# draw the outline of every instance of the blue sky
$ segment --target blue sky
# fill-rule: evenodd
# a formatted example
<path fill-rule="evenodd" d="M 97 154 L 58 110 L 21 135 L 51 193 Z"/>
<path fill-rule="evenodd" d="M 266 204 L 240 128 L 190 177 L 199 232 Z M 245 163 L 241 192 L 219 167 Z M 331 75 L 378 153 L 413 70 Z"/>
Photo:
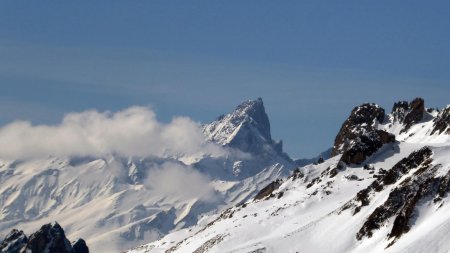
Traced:
<path fill-rule="evenodd" d="M 336 133 L 353 107 L 363 102 L 377 102 L 389 111 L 396 100 L 410 100 L 418 96 L 424 97 L 429 107 L 442 107 L 449 103 L 450 59 L 450 1 L 442 1 L 337 1 L 50 1 L 13 1 L 5 0 L 0 2 L 0 125 L 16 119 L 30 120 L 34 123 L 57 123 L 64 113 L 95 108 L 99 110 L 119 110 L 132 105 L 147 105 L 152 107 L 162 121 L 168 121 L 175 115 L 185 115 L 202 122 L 207 122 L 232 109 L 243 100 L 263 97 L 271 121 L 273 137 L 284 140 L 286 151 L 294 157 L 306 157 L 314 155 L 332 145 Z"/>

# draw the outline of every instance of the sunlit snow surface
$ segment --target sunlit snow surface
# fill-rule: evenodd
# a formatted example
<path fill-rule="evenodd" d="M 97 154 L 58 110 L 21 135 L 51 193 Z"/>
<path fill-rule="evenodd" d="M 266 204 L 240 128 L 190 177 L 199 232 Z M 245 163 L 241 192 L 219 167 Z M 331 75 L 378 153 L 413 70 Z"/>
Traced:
<path fill-rule="evenodd" d="M 162 192 L 153 185 L 139 181 L 133 182 L 134 162 L 113 157 L 97 159 L 73 162 L 69 159 L 53 158 L 41 160 L 7 162 L 0 160 L 0 204 L 1 208 L 0 219 L 1 238 L 13 228 L 17 227 L 29 233 L 35 230 L 45 223 L 59 221 L 70 238 L 84 237 L 93 252 L 118 252 L 155 239 L 175 229 L 196 224 L 200 215 L 231 205 L 238 204 L 259 189 L 259 185 L 263 186 L 278 177 L 287 175 L 283 165 L 276 162 L 271 166 L 263 167 L 261 171 L 253 177 L 232 180 L 228 179 L 221 180 L 220 175 L 210 181 L 199 181 L 180 178 L 176 175 L 165 183 L 177 189 L 175 192 Z M 153 160 L 136 162 L 145 174 L 159 168 Z M 210 188 L 212 195 L 200 200 L 195 196 L 206 187 Z M 195 170 L 188 167 L 181 170 Z M 142 180 L 149 180 L 146 174 Z"/>
<path fill-rule="evenodd" d="M 284 183 L 274 193 L 275 197 L 266 200 L 256 201 L 250 200 L 246 204 L 233 207 L 220 214 L 205 217 L 197 226 L 172 233 L 158 241 L 133 249 L 128 253 L 169 252 L 234 252 L 238 253 L 263 252 L 325 252 L 359 252 L 363 253 L 372 252 L 431 252 L 442 253 L 450 251 L 450 241 L 447 237 L 450 233 L 450 207 L 448 194 L 440 201 L 435 203 L 431 200 L 419 202 L 415 210 L 413 222 L 409 231 L 401 236 L 392 246 L 387 247 L 392 241 L 387 236 L 392 227 L 392 219 L 374 232 L 372 237 L 357 240 L 356 235 L 370 214 L 387 199 L 392 189 L 400 185 L 407 175 L 394 184 L 386 186 L 383 190 L 373 195 L 368 206 L 362 207 L 360 212 L 355 214 L 350 210 L 343 210 L 342 207 L 356 196 L 359 191 L 365 188 L 375 180 L 373 176 L 379 173 L 380 169 L 389 170 L 403 158 L 425 146 L 429 146 L 432 151 L 432 165 L 441 165 L 435 176 L 445 175 L 450 169 L 450 135 L 430 135 L 433 126 L 432 115 L 427 114 L 423 121 L 413 126 L 408 132 L 399 134 L 401 127 L 394 122 L 389 121 L 376 127 L 396 134 L 397 143 L 385 145 L 364 162 L 374 167 L 373 174 L 368 170 L 363 169 L 363 164 L 359 166 L 348 166 L 333 177 L 326 175 L 317 183 L 308 188 L 307 185 L 330 167 L 336 166 L 341 156 L 326 160 L 323 164 L 306 166 L 300 169 L 305 176 L 301 179 L 284 178 Z M 417 168 L 414 168 L 408 175 L 414 173 Z M 351 175 L 356 176 L 357 180 L 351 179 Z M 283 196 L 276 197 L 282 192 Z"/>
<path fill-rule="evenodd" d="M 124 157 L 124 155 L 97 155 L 82 157 L 54 157 L 13 160 L 0 159 L 0 240 L 14 228 L 22 229 L 26 234 L 30 234 L 46 223 L 57 221 L 64 229 L 68 237 L 76 239 L 80 237 L 85 239 L 92 252 L 120 252 L 158 239 L 170 232 L 195 225 L 205 214 L 212 214 L 247 200 L 263 187 L 277 178 L 289 175 L 296 165 L 289 158 L 272 150 L 272 140 L 262 138 L 259 129 L 269 131 L 269 127 L 259 124 L 260 129 L 252 126 L 258 123 L 245 112 L 249 111 L 269 122 L 262 106 L 262 100 L 246 102 L 228 116 L 210 124 L 224 126 L 214 132 L 216 138 L 231 140 L 237 136 L 241 138 L 250 137 L 258 140 L 260 147 L 268 152 L 260 157 L 229 146 L 222 147 L 226 152 L 218 155 L 204 154 L 151 157 Z M 240 128 L 245 120 L 246 127 Z M 201 138 L 211 139 L 208 135 Z M 266 133 L 265 137 L 270 137 L 270 133 Z M 258 106 L 255 111 L 252 106 Z M 233 125 L 229 122 L 233 118 Z M 224 145 L 228 143 L 216 142 Z"/>

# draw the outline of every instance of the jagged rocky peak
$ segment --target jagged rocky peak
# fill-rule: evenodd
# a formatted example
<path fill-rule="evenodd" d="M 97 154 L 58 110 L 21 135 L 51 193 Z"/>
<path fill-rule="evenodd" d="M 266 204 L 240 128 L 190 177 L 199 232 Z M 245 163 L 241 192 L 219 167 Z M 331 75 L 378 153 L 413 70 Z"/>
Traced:
<path fill-rule="evenodd" d="M 16 229 L 13 229 L 4 239 L 0 244 L 0 252 L 5 253 L 10 253 L 19 252 L 26 244 L 28 240 L 27 236 L 25 235 L 23 231 L 20 231 Z"/>
<path fill-rule="evenodd" d="M 250 120 L 258 130 L 265 139 L 271 140 L 270 124 L 269 119 L 265 111 L 265 110 L 262 98 L 259 98 L 255 100 L 251 100 L 244 102 L 237 107 L 234 112 L 232 119 L 237 123 L 241 121 Z"/>
<path fill-rule="evenodd" d="M 332 152 L 332 156 L 336 155 L 341 154 L 347 150 L 350 146 L 352 140 L 354 140 L 363 134 L 369 132 L 373 129 L 373 125 L 378 121 L 380 123 L 384 121 L 385 114 L 385 110 L 377 105 L 373 103 L 366 103 L 354 108 L 349 116 L 342 126 L 336 137 Z"/>
<path fill-rule="evenodd" d="M 378 123 L 383 123 L 385 116 L 385 110 L 377 105 L 372 103 L 366 103 L 354 108 L 348 118 L 343 124 L 339 132 L 336 137 L 332 152 L 332 156 L 342 154 L 341 161 L 347 164 L 358 164 L 363 162 L 366 158 L 374 153 L 384 144 L 396 141 L 395 140 L 395 136 L 383 130 L 378 130 L 377 127 Z"/>
<path fill-rule="evenodd" d="M 270 122 L 265 110 L 262 98 L 257 98 L 259 99 L 246 101 L 239 105 L 237 107 L 234 111 L 226 115 L 222 115 L 216 120 L 204 126 L 204 132 L 210 140 L 222 145 L 227 145 L 241 150 L 247 152 L 260 152 L 271 148 L 281 153 L 282 151 L 282 142 L 276 142 L 272 140 L 270 128 Z"/>
<path fill-rule="evenodd" d="M 397 122 L 403 124 L 403 127 L 400 133 L 406 132 L 415 124 L 422 120 L 425 112 L 425 108 L 424 99 L 420 98 L 416 98 L 409 103 L 406 101 L 401 101 L 394 103 L 391 115 L 392 115 L 394 122 Z"/>
<path fill-rule="evenodd" d="M 72 246 L 70 242 L 66 237 L 63 228 L 57 223 L 49 224 L 44 225 L 36 232 L 32 234 L 29 238 L 21 231 L 14 229 L 8 234 L 0 245 L 0 252 L 5 253 L 77 253 L 89 253 L 89 250 L 84 240 L 80 239 Z"/>
<path fill-rule="evenodd" d="M 393 121 L 403 123 L 407 110 L 408 112 L 409 107 L 409 103 L 406 101 L 399 101 L 394 103 L 393 108 L 391 114 L 393 118 Z"/>
<path fill-rule="evenodd" d="M 445 134 L 449 134 L 450 136 L 450 105 L 447 105 L 437 116 L 434 120 L 433 127 L 431 134 L 436 134 L 434 133 L 440 134 L 444 133 Z"/>

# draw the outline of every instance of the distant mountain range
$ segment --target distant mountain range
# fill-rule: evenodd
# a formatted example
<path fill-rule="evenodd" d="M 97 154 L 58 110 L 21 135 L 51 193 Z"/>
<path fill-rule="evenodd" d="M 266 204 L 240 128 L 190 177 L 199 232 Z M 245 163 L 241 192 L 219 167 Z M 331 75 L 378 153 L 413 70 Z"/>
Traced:
<path fill-rule="evenodd" d="M 10 160 L 0 160 L 0 238 L 4 238 L 0 248 L 0 252 L 26 252 L 30 239 L 26 235 L 38 230 L 58 231 L 59 240 L 70 242 L 65 238 L 84 238 L 63 251 L 35 249 L 33 253 L 71 252 L 80 253 L 76 249 L 81 245 L 88 246 L 91 252 L 121 252 L 127 249 L 129 253 L 166 252 L 423 252 L 448 252 L 450 244 L 446 237 L 450 231 L 450 208 L 447 193 L 450 189 L 450 105 L 440 111 L 426 108 L 424 100 L 419 97 L 410 102 L 402 101 L 395 103 L 390 114 L 376 104 L 366 103 L 354 108 L 337 134 L 333 147 L 312 158 L 293 160 L 283 150 L 281 141 L 272 140 L 269 121 L 262 98 L 241 103 L 234 111 L 200 127 L 207 141 L 221 146 L 225 152 L 221 155 L 171 156 L 126 157 L 118 154 L 80 157 L 53 157 Z"/>
<path fill-rule="evenodd" d="M 299 166 L 287 176 L 281 175 L 256 194 L 254 198 L 215 214 L 205 217 L 194 227 L 173 232 L 159 240 L 133 249 L 128 253 L 171 252 L 231 252 L 235 253 L 292 252 L 427 252 L 445 253 L 450 251 L 450 241 L 447 237 L 450 232 L 450 206 L 449 202 L 450 182 L 450 105 L 441 110 L 427 109 L 423 99 L 417 98 L 410 102 L 402 101 L 395 103 L 391 112 L 387 114 L 384 109 L 375 104 L 368 103 L 355 107 L 338 132 L 333 148 L 313 159 L 295 161 Z"/>
<path fill-rule="evenodd" d="M 247 101 L 238 106 L 234 111 L 202 126 L 206 139 L 223 147 L 226 151 L 223 156 L 202 155 L 193 157 L 180 156 L 152 157 L 126 157 L 115 154 L 98 157 L 94 156 L 82 157 L 50 157 L 35 159 L 0 160 L 0 238 L 4 238 L 13 228 L 19 228 L 27 233 L 32 233 L 44 224 L 58 221 L 70 238 L 85 238 L 92 252 L 119 252 L 147 242 L 157 240 L 168 233 L 193 226 L 204 216 L 247 201 L 266 185 L 277 178 L 289 175 L 296 165 L 282 150 L 282 143 L 272 140 L 269 121 L 261 98 L 253 101 Z M 175 194 L 162 192 L 151 185 L 156 182 L 160 187 L 175 188 Z M 171 180 L 169 172 L 162 175 L 167 168 L 176 177 L 187 177 Z M 164 182 L 157 176 L 164 176 L 168 182 Z M 196 196 L 200 193 L 208 195 L 208 197 Z"/>

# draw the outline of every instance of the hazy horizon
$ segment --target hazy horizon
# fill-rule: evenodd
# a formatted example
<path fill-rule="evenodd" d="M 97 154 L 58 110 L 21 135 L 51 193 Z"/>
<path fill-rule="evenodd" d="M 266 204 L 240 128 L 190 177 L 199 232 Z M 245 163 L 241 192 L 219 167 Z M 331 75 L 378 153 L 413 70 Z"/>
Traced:
<path fill-rule="evenodd" d="M 210 122 L 220 115 L 231 111 L 242 101 L 262 97 L 271 123 L 273 138 L 284 140 L 285 151 L 293 157 L 311 157 L 331 146 L 337 132 L 353 107 L 365 102 L 377 102 L 389 112 L 395 101 L 423 97 L 427 107 L 443 108 L 448 102 L 450 51 L 450 20 L 447 13 L 450 3 L 446 1 L 437 1 L 433 5 L 417 1 L 400 2 L 378 1 L 350 1 L 347 5 L 329 1 L 317 2 L 289 1 L 284 4 L 254 1 L 238 2 L 221 2 L 201 1 L 196 3 L 155 1 L 128 1 L 64 2 L 41 1 L 34 3 L 3 1 L 0 5 L 0 126 L 18 120 L 28 120 L 35 124 L 56 124 L 68 113 L 90 110 L 117 112 L 133 106 L 150 106 L 159 121 L 169 123 L 173 117 L 186 116 L 196 122 Z"/>

